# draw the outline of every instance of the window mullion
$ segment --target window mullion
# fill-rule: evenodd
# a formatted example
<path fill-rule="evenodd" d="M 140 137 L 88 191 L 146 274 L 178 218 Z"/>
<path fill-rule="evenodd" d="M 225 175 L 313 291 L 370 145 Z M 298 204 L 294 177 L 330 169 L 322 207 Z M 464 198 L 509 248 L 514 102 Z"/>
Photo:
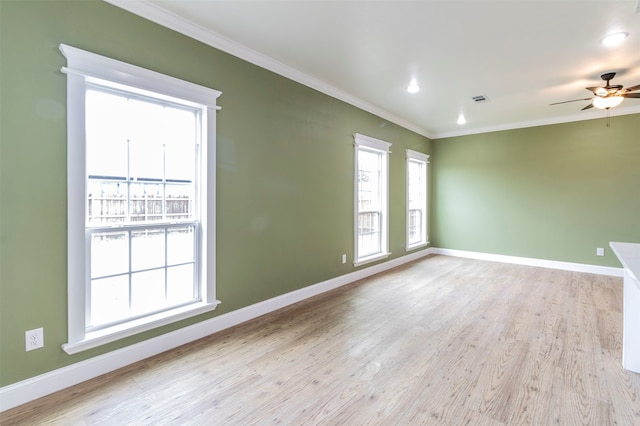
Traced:
<path fill-rule="evenodd" d="M 164 242 L 165 240 L 164 246 L 165 250 L 164 251 L 164 295 L 165 303 L 168 299 L 168 278 L 169 280 L 168 273 L 168 247 L 169 243 L 168 238 L 168 232 L 169 228 L 165 228 L 164 233 Z"/>
<path fill-rule="evenodd" d="M 164 141 L 162 145 L 162 198 L 161 205 L 162 219 L 165 223 L 167 220 L 167 192 L 166 153 L 166 141 Z M 168 251 L 169 249 L 168 228 L 164 228 L 164 297 L 165 303 L 168 299 Z M 166 110 L 163 107 L 163 112 Z"/>
<path fill-rule="evenodd" d="M 132 247 L 132 233 L 129 229 L 126 234 L 127 235 L 128 249 L 128 275 L 127 273 L 128 279 L 128 308 L 130 313 L 133 307 L 133 296 L 132 298 L 133 290 L 132 285 L 133 285 L 132 281 L 133 277 L 132 264 L 132 256 L 133 252 Z"/>
<path fill-rule="evenodd" d="M 84 280 L 85 302 L 85 311 L 83 328 L 85 329 L 89 326 L 91 318 L 92 283 L 91 260 L 91 236 L 85 226 L 84 240 L 85 238 L 85 275 Z M 86 185 L 86 179 L 85 181 L 85 187 Z"/>
<path fill-rule="evenodd" d="M 131 142 L 129 137 L 127 137 L 127 165 L 126 163 L 127 172 L 126 189 L 127 187 L 126 200 L 126 215 L 125 222 L 131 222 Z"/>

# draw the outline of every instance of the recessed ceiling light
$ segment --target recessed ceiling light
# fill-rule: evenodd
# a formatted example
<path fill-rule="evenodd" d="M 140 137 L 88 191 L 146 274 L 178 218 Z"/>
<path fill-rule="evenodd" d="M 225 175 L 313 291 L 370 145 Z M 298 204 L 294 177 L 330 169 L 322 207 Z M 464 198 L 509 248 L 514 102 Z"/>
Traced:
<path fill-rule="evenodd" d="M 618 45 L 624 41 L 628 35 L 628 33 L 624 32 L 618 32 L 620 33 L 616 33 L 606 36 L 603 40 L 602 38 L 602 43 L 606 46 L 614 46 Z"/>
<path fill-rule="evenodd" d="M 407 88 L 407 91 L 410 93 L 417 93 L 420 89 L 420 85 L 419 85 L 415 83 L 411 83 Z"/>
<path fill-rule="evenodd" d="M 457 123 L 458 125 L 462 125 L 466 123 L 466 120 L 463 114 L 460 114 L 458 118 Z"/>

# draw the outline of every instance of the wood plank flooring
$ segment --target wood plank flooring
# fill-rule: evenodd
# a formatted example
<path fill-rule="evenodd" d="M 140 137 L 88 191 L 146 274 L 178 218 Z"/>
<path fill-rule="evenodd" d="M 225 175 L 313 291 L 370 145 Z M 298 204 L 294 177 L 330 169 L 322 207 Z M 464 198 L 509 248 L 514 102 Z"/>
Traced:
<path fill-rule="evenodd" d="M 440 256 L 431 256 L 333 291 L 0 414 L 2 425 L 252 425 L 256 424 L 319 425 L 640 425 L 640 376 L 621 368 L 622 304 L 622 278 Z"/>

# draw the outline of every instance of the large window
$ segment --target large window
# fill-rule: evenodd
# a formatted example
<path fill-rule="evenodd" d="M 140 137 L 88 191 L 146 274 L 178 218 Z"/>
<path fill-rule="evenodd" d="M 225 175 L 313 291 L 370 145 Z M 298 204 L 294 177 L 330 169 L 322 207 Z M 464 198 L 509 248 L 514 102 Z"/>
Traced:
<path fill-rule="evenodd" d="M 220 92 L 67 46 L 60 45 L 69 65 L 62 70 L 68 75 L 68 205 L 69 337 L 63 349 L 69 353 L 76 353 L 129 335 L 214 309 L 219 302 L 215 299 L 215 121 L 216 100 Z"/>
<path fill-rule="evenodd" d="M 406 197 L 407 203 L 406 210 L 406 246 L 407 250 L 413 249 L 428 244 L 427 223 L 427 173 L 428 155 L 407 149 L 406 154 Z"/>
<path fill-rule="evenodd" d="M 354 263 L 356 266 L 389 256 L 388 247 L 388 160 L 390 143 L 379 140 L 359 134 L 355 134 L 355 259 Z"/>

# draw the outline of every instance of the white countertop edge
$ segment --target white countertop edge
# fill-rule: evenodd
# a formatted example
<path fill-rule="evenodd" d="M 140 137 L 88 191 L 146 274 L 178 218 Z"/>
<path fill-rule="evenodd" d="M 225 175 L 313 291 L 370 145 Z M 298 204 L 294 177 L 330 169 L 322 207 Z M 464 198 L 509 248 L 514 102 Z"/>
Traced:
<path fill-rule="evenodd" d="M 625 269 L 640 286 L 640 243 L 614 242 L 610 242 L 609 245 L 620 261 Z"/>

